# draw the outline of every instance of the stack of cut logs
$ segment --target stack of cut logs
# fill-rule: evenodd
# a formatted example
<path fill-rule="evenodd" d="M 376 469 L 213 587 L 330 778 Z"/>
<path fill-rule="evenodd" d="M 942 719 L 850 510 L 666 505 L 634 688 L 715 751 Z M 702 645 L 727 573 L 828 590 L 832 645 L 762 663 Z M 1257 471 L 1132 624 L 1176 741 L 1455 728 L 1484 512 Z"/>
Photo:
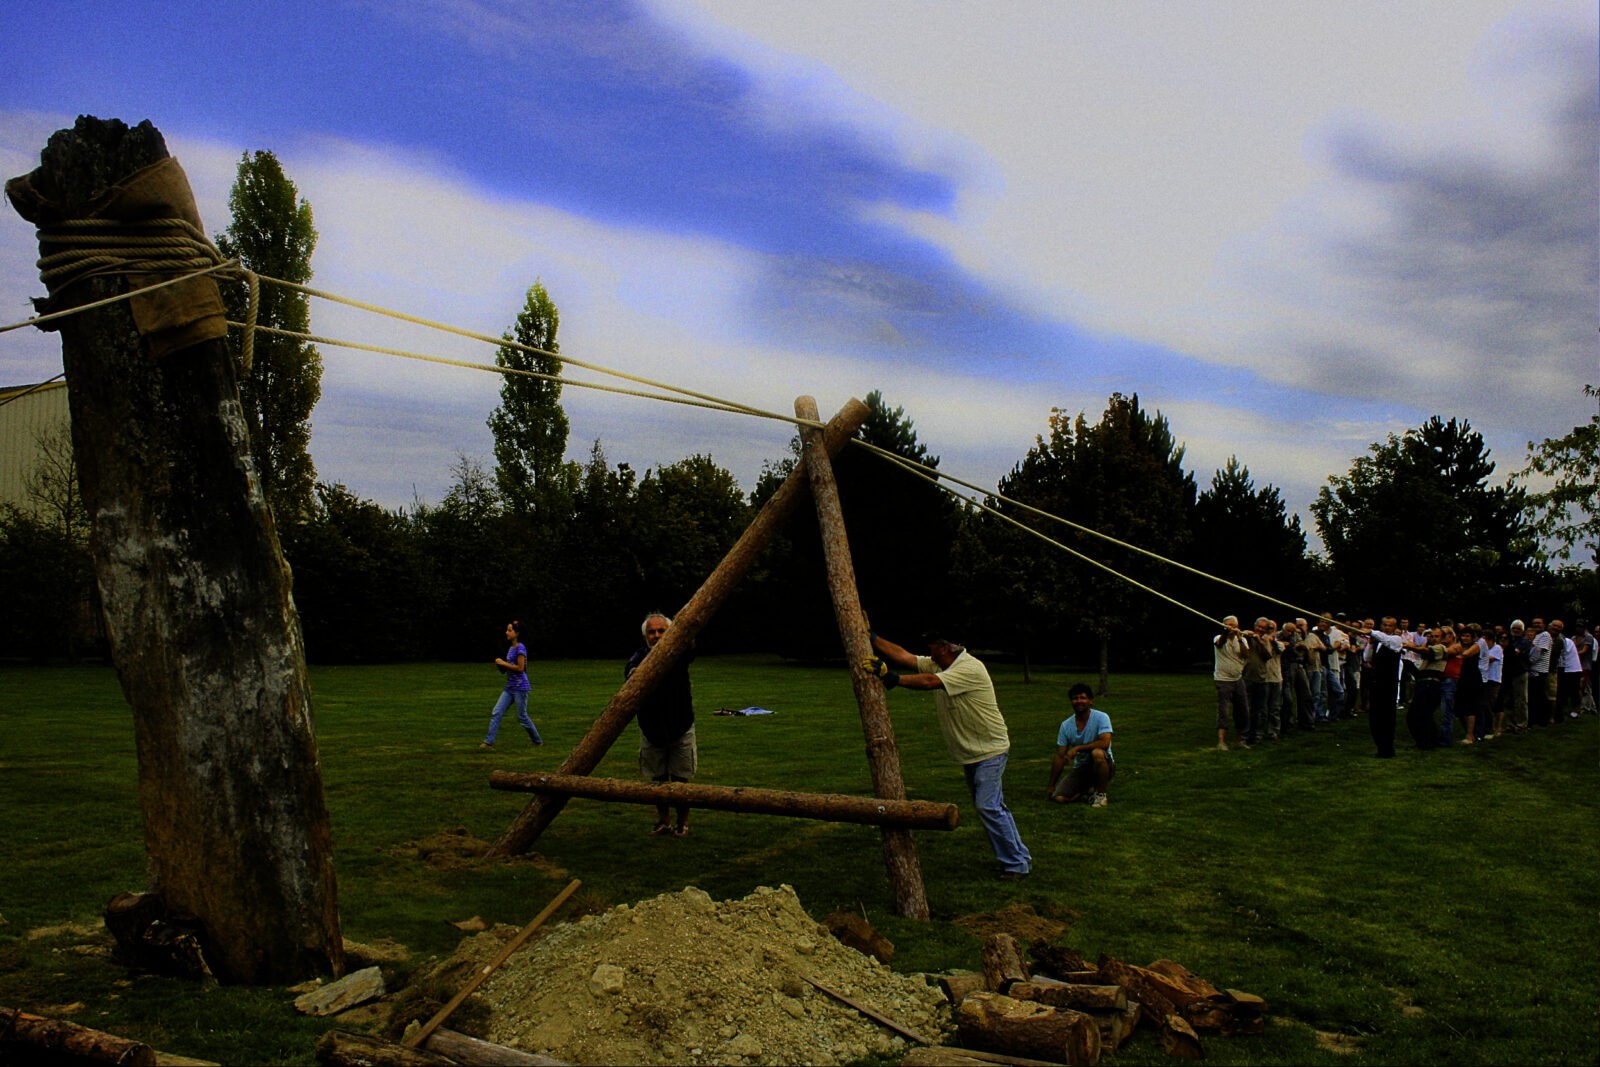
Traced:
<path fill-rule="evenodd" d="M 1195 1059 L 1205 1056 L 1200 1031 L 1224 1035 L 1259 1033 L 1264 1029 L 1265 1002 L 1258 996 L 1234 990 L 1220 990 L 1172 960 L 1158 960 L 1144 968 L 1103 955 L 1092 965 L 1072 950 L 1037 942 L 1030 951 L 1032 967 L 1024 959 L 1013 936 L 1003 933 L 991 935 L 983 948 L 983 972 L 949 975 L 939 981 L 955 1007 L 959 1041 L 979 1055 L 949 1047 L 917 1049 L 902 1061 L 909 1067 L 943 1067 L 996 1062 L 1064 1062 L 1075 1067 L 1093 1067 L 1103 1054 L 1115 1052 L 1141 1022 L 1158 1030 L 1164 1051 L 1173 1056 Z"/>

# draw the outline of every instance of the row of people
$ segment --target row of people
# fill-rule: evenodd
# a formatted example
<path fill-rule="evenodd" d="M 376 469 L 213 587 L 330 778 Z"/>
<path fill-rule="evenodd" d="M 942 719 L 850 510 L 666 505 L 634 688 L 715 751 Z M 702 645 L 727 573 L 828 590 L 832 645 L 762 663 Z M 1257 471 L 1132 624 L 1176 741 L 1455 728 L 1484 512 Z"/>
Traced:
<path fill-rule="evenodd" d="M 1264 739 L 1276 740 L 1292 729 L 1314 730 L 1319 723 L 1368 714 L 1379 756 L 1393 756 L 1394 719 L 1403 705 L 1408 730 L 1419 750 L 1454 744 L 1459 723 L 1465 745 L 1559 721 L 1596 709 L 1589 682 L 1596 657 L 1596 640 L 1581 619 L 1569 639 L 1560 619 L 1496 626 L 1449 623 L 1413 629 L 1409 619 L 1344 619 L 1329 615 L 1309 626 L 1304 618 L 1279 625 L 1262 617 L 1246 632 L 1231 615 L 1213 641 L 1219 749 L 1228 749 L 1228 726 L 1233 726 L 1236 746 L 1249 747 Z"/>

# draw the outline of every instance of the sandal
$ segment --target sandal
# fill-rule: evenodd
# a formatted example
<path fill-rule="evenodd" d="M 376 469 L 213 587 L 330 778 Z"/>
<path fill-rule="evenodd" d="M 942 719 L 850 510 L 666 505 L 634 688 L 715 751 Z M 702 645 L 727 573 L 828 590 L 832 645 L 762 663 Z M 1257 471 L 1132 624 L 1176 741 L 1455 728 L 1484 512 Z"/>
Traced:
<path fill-rule="evenodd" d="M 649 832 L 649 836 L 660 836 L 672 833 L 672 828 L 668 823 L 662 822 L 658 822 Z"/>

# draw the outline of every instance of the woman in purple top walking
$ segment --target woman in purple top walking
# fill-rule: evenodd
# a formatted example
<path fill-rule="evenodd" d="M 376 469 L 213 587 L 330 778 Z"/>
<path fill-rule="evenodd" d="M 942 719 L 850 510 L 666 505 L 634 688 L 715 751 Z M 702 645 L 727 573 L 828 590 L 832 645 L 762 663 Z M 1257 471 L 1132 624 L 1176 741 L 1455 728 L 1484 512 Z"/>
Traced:
<path fill-rule="evenodd" d="M 493 748 L 502 718 L 508 707 L 515 703 L 519 722 L 527 732 L 533 745 L 542 745 L 543 741 L 526 709 L 531 686 L 526 673 L 527 653 L 520 639 L 522 624 L 514 619 L 506 627 L 505 636 L 510 645 L 504 658 L 496 658 L 495 664 L 506 676 L 505 687 L 493 709 L 487 735 L 479 747 L 485 749 Z"/>

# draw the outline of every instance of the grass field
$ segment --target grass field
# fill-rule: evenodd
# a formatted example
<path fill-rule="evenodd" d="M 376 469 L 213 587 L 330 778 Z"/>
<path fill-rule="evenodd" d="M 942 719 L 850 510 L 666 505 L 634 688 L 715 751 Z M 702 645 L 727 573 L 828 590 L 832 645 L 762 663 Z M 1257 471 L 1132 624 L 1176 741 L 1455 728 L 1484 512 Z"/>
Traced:
<path fill-rule="evenodd" d="M 1081 676 L 991 665 L 1014 742 L 1006 790 L 1036 870 L 1024 883 L 998 883 L 957 768 L 945 758 L 927 694 L 890 693 L 909 795 L 962 805 L 962 828 L 916 835 L 934 921 L 895 918 L 874 828 L 700 811 L 686 840 L 646 838 L 652 811 L 575 799 L 535 845 L 536 860 L 444 870 L 418 860 L 411 844 L 447 829 L 495 839 L 528 798 L 487 789 L 489 771 L 555 769 L 622 679 L 618 662 L 531 663 L 534 716 L 549 743 L 535 750 L 508 719 L 495 752 L 477 749 L 501 679 L 491 667 L 448 664 L 313 669 L 312 681 L 346 937 L 359 941 L 399 940 L 419 959 L 450 952 L 461 935 L 448 922 L 472 916 L 521 926 L 572 876 L 590 908 L 698 885 L 720 899 L 787 882 L 816 918 L 840 907 L 861 910 L 897 945 L 896 970 L 976 969 L 980 942 L 951 919 L 1019 901 L 1073 915 L 1063 941 L 1091 958 L 1103 951 L 1136 964 L 1171 957 L 1214 982 L 1265 996 L 1274 1022 L 1262 1036 L 1207 1040 L 1209 1063 L 1504 1064 L 1600 1063 L 1600 721 L 1591 719 L 1472 747 L 1374 760 L 1363 719 L 1245 751 L 1216 751 L 1211 681 L 1203 675 L 1119 675 L 1099 703 L 1113 718 L 1118 771 L 1107 809 L 1048 804 L 1043 789 L 1068 686 Z M 283 989 L 241 990 L 130 975 L 97 951 L 100 910 L 116 891 L 145 888 L 131 716 L 109 668 L 0 668 L 0 1005 L 67 1017 L 181 1054 L 228 1062 L 312 1063 L 315 1038 L 332 1023 L 298 1017 Z M 694 668 L 702 783 L 869 794 L 862 732 L 845 672 L 755 657 L 703 658 Z M 596 773 L 632 778 L 637 732 L 631 727 Z M 1166 1063 L 1154 1035 L 1141 1030 L 1113 1062 Z M 773 708 L 772 717 L 716 717 L 716 708 Z"/>

